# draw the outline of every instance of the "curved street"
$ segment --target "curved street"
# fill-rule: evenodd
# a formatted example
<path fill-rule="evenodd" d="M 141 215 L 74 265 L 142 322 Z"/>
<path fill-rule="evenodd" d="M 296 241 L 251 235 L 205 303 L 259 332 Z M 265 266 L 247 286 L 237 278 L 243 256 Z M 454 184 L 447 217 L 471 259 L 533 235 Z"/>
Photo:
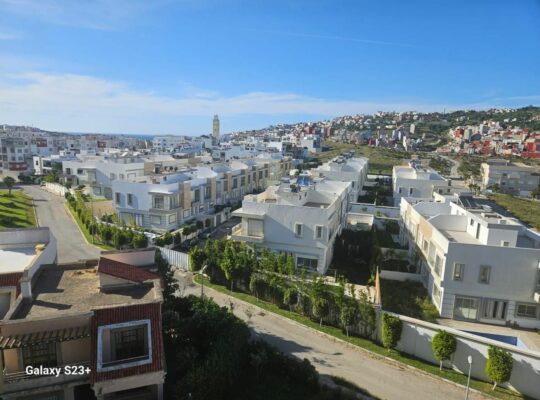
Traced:
<path fill-rule="evenodd" d="M 38 225 L 41 227 L 49 227 L 51 231 L 57 240 L 58 254 L 58 263 L 64 263 L 75 262 L 80 260 L 89 259 L 97 259 L 100 253 L 100 249 L 86 242 L 84 237 L 80 231 L 78 226 L 69 213 L 64 204 L 66 200 L 61 196 L 55 195 L 43 189 L 39 186 L 31 185 L 27 185 L 19 187 L 26 193 L 33 198 L 36 212 Z"/>

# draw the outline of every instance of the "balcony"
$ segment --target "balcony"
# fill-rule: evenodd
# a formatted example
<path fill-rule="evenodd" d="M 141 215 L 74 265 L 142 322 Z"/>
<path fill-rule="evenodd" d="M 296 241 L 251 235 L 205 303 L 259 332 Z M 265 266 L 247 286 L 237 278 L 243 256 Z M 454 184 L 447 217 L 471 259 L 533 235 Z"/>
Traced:
<path fill-rule="evenodd" d="M 242 229 L 242 223 L 240 223 L 231 228 L 231 239 L 233 240 L 253 243 L 260 244 L 264 242 L 264 234 L 256 235 L 250 234 L 246 231 Z"/>

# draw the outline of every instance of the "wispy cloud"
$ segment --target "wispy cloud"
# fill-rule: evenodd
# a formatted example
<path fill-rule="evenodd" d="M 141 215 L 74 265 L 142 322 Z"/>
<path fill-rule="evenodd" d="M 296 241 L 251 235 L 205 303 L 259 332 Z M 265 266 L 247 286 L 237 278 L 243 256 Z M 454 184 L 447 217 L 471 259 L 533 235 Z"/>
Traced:
<path fill-rule="evenodd" d="M 99 0 L 87 1 L 65 0 L 0 0 L 0 8 L 4 14 L 11 14 L 52 24 L 99 30 L 113 30 L 128 24 L 136 17 L 144 16 L 152 10 L 170 2 L 172 0 Z"/>
<path fill-rule="evenodd" d="M 317 119 L 347 114 L 370 113 L 381 110 L 403 111 L 408 110 L 426 111 L 465 108 L 489 108 L 492 104 L 478 104 L 460 105 L 387 102 L 372 102 L 348 100 L 336 100 L 305 96 L 293 93 L 252 92 L 233 96 L 220 96 L 213 92 L 205 97 L 198 96 L 196 92 L 179 98 L 161 96 L 151 92 L 135 90 L 128 83 L 108 80 L 90 76 L 70 74 L 55 74 L 39 72 L 21 73 L 0 75 L 0 122 L 30 124 L 50 129 L 74 131 L 121 132 L 161 132 L 181 129 L 187 119 L 193 118 L 206 119 L 217 113 L 226 118 L 246 116 L 276 116 L 276 121 L 293 116 L 312 116 Z"/>
<path fill-rule="evenodd" d="M 8 31 L 1 31 L 0 29 L 0 41 L 6 41 L 17 40 L 21 38 L 22 36 L 20 33 Z"/>
<path fill-rule="evenodd" d="M 421 46 L 413 44 L 391 41 L 373 40 L 375 39 L 362 38 L 343 36 L 330 35 L 318 34 L 299 32 L 283 31 L 277 30 L 260 30 L 258 29 L 254 31 L 264 33 L 293 37 L 312 39 L 325 40 L 337 41 L 346 42 L 367 44 L 372 45 L 376 45 L 400 47 L 417 48 L 421 48 Z"/>

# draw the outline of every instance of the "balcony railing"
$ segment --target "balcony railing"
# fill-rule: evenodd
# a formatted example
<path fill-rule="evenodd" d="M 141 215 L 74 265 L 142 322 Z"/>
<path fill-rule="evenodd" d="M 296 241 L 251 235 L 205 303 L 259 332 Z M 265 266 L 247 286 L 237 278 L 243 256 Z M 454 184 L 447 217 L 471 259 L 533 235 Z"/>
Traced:
<path fill-rule="evenodd" d="M 231 228 L 231 238 L 234 240 L 256 243 L 263 243 L 264 241 L 264 234 L 257 235 L 249 234 L 244 230 L 242 228 L 242 223 L 240 223 Z"/>

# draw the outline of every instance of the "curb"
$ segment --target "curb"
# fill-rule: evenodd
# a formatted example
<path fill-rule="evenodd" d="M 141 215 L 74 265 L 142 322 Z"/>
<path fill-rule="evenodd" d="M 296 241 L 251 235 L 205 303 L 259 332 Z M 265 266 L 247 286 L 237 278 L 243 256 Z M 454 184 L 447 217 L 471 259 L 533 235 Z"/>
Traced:
<path fill-rule="evenodd" d="M 266 313 L 270 313 L 287 321 L 287 322 L 309 330 L 321 336 L 344 345 L 353 350 L 365 353 L 373 358 L 381 360 L 398 367 L 403 367 L 422 375 L 432 379 L 442 381 L 455 386 L 464 390 L 466 390 L 466 386 L 450 380 L 434 375 L 410 365 L 382 355 L 372 352 L 372 351 L 348 342 L 344 340 L 305 325 L 296 321 L 260 307 L 254 304 L 246 302 L 236 297 L 219 291 L 211 287 L 205 286 L 205 290 L 209 289 L 222 295 L 226 296 L 251 307 L 253 307 Z M 469 391 L 485 397 L 489 399 L 498 399 L 498 398 L 476 389 L 469 387 Z M 201 285 L 193 279 L 192 282 L 200 287 Z"/>

